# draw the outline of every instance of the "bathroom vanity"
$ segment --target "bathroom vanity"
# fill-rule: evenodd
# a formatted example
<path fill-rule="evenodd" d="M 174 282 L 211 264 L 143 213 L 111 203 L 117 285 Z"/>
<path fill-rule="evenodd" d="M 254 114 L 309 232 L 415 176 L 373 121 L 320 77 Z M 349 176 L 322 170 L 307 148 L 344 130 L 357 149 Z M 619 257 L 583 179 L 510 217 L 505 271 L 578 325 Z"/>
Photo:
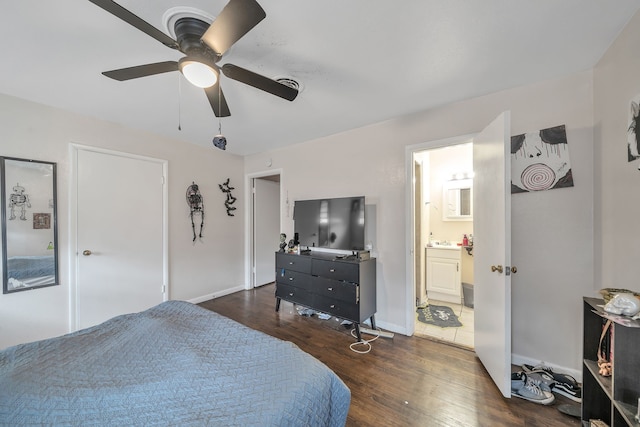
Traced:
<path fill-rule="evenodd" d="M 461 247 L 453 245 L 438 245 L 426 248 L 426 279 L 427 295 L 430 300 L 434 300 L 448 302 L 458 304 L 462 304 L 461 263 Z"/>

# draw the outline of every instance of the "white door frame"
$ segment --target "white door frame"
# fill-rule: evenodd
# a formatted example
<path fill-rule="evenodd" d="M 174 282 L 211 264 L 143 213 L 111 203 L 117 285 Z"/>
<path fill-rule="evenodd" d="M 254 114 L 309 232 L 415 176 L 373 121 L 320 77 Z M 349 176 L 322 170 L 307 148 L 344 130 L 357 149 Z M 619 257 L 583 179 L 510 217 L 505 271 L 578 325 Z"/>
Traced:
<path fill-rule="evenodd" d="M 415 227 L 414 208 L 415 208 L 414 175 L 413 159 L 415 153 L 422 151 L 473 142 L 474 134 L 458 136 L 411 145 L 405 147 L 405 160 L 406 182 L 405 190 L 406 210 L 406 246 L 405 244 L 406 274 L 407 282 L 405 287 L 406 299 L 406 323 L 407 327 L 406 334 L 410 336 L 414 334 L 415 330 L 415 303 L 416 299 L 415 282 L 415 263 L 414 254 L 415 240 L 414 231 Z"/>
<path fill-rule="evenodd" d="M 89 151 L 158 163 L 162 165 L 165 182 L 163 186 L 163 217 L 162 221 L 163 235 L 162 243 L 163 269 L 162 279 L 163 291 L 163 301 L 167 301 L 169 297 L 168 239 L 168 161 L 166 160 L 106 149 L 73 143 L 69 146 L 71 162 L 71 172 L 69 194 L 69 243 L 71 255 L 69 265 L 69 331 L 77 331 L 77 298 L 78 286 L 77 282 L 78 260 L 77 223 L 78 191 L 78 172 L 77 168 L 78 154 L 80 150 Z"/>
<path fill-rule="evenodd" d="M 245 210 L 245 290 L 253 289 L 253 274 L 252 276 L 254 247 L 253 238 L 253 214 L 254 208 L 253 204 L 252 183 L 252 179 L 269 176 L 280 175 L 280 195 L 279 199 L 280 215 L 280 230 L 283 229 L 282 215 L 283 197 L 283 170 L 279 168 L 247 174 L 245 176 L 245 206 L 248 206 Z M 277 251 L 274 248 L 274 253 Z"/>

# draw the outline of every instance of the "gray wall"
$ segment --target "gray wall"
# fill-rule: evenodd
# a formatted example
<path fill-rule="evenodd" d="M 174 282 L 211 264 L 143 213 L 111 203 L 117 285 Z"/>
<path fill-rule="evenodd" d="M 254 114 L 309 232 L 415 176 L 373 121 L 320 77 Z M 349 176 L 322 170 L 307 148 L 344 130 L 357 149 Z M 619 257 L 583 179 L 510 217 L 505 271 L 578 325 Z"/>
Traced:
<path fill-rule="evenodd" d="M 596 288 L 622 288 L 640 292 L 637 267 L 640 257 L 639 232 L 635 227 L 640 217 L 640 192 L 637 187 L 640 181 L 639 160 L 628 162 L 627 155 L 627 134 L 630 100 L 640 94 L 640 14 L 636 14 L 594 69 L 595 135 L 595 158 L 596 172 L 595 176 L 596 254 Z"/>

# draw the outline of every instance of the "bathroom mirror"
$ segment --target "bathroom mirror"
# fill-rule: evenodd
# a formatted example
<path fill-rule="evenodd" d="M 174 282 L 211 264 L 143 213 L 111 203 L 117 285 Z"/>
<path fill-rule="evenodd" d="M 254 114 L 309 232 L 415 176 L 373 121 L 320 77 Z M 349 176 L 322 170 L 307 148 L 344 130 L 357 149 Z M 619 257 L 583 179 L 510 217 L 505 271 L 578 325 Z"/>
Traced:
<path fill-rule="evenodd" d="M 0 157 L 0 179 L 2 233 L 2 258 L 3 290 L 4 294 L 57 285 L 58 279 L 56 201 L 56 163 L 6 157 Z"/>
<path fill-rule="evenodd" d="M 446 181 L 443 186 L 443 221 L 471 221 L 473 218 L 473 179 L 462 179 L 460 180 L 454 180 Z"/>

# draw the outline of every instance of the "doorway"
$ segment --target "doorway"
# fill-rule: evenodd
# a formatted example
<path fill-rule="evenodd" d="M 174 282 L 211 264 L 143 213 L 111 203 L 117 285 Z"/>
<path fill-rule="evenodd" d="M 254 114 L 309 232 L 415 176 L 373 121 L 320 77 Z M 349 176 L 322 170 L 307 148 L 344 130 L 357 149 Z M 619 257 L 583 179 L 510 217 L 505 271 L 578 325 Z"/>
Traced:
<path fill-rule="evenodd" d="M 474 135 L 429 142 L 405 147 L 405 158 L 408 184 L 414 181 L 414 154 L 427 149 L 453 146 L 468 142 L 473 142 L 473 223 L 475 234 L 473 240 L 474 288 L 474 350 L 504 397 L 510 397 L 511 353 L 511 264 L 510 134 L 510 111 L 503 111 L 481 131 Z M 415 334 L 416 314 L 413 309 L 416 303 L 414 259 L 415 224 L 414 211 L 415 198 L 413 185 L 406 185 L 407 214 L 407 237 L 406 272 L 408 280 L 406 291 L 408 333 Z M 462 191 L 460 187 L 451 206 L 444 204 L 447 214 L 464 215 L 461 208 Z M 449 260 L 439 262 L 440 272 L 452 270 Z"/>
<path fill-rule="evenodd" d="M 414 176 L 414 258 L 414 275 L 416 298 L 416 309 L 415 336 L 429 338 L 467 348 L 474 349 L 473 254 L 473 207 L 472 203 L 473 161 L 473 145 L 469 140 L 447 146 L 422 150 L 413 152 Z"/>
<path fill-rule="evenodd" d="M 251 207 L 250 212 L 251 234 L 251 267 L 250 282 L 252 288 L 275 282 L 275 252 L 279 249 L 281 228 L 280 224 L 280 173 L 272 173 L 255 175 L 250 178 L 251 192 Z"/>

